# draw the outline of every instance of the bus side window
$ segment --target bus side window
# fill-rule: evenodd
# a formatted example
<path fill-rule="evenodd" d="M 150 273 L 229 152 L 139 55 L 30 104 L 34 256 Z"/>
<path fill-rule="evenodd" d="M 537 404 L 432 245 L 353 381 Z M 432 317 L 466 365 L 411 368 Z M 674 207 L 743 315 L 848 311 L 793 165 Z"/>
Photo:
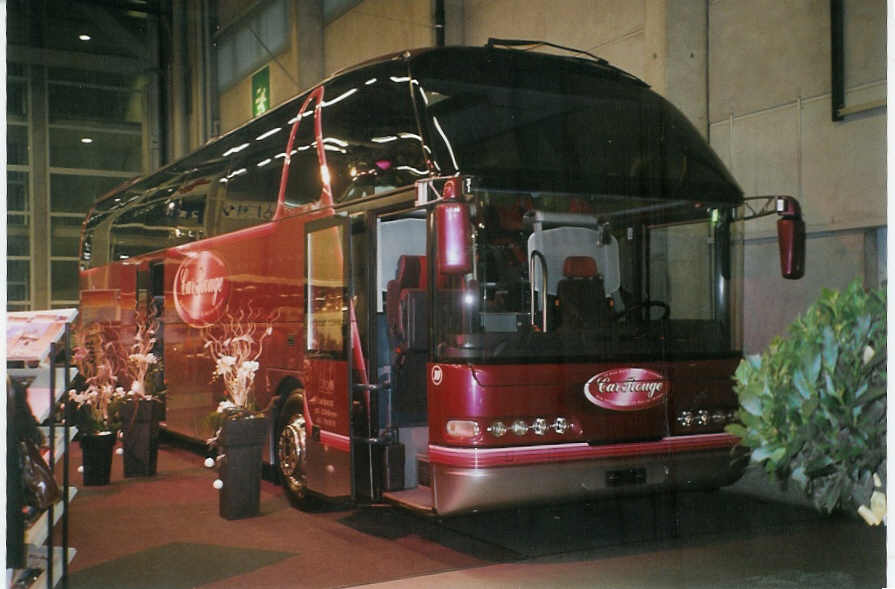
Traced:
<path fill-rule="evenodd" d="M 322 128 L 327 164 L 330 173 L 333 198 L 336 203 L 349 201 L 411 184 L 417 179 L 427 175 L 419 133 L 411 102 L 406 71 L 390 65 L 373 72 L 368 71 L 336 80 L 325 88 Z"/>
<path fill-rule="evenodd" d="M 259 153 L 239 160 L 232 165 L 226 177 L 227 182 L 223 183 L 219 182 L 216 217 L 214 225 L 215 234 L 227 233 L 271 221 L 276 210 L 277 198 L 282 168 L 282 160 L 271 157 L 276 154 Z"/>
<path fill-rule="evenodd" d="M 306 114 L 299 124 L 294 141 L 284 200 L 285 205 L 292 208 L 310 204 L 316 202 L 321 196 L 321 183 L 320 168 L 317 157 L 314 129 L 314 117 Z M 313 101 L 308 106 L 306 113 L 312 113 L 316 110 Z M 287 131 L 286 136 L 282 142 L 282 149 L 285 150 L 290 127 Z M 282 160 L 277 159 L 277 170 L 282 170 Z M 296 116 L 298 112 L 292 112 L 291 116 Z M 296 109 L 301 105 L 300 101 Z"/>

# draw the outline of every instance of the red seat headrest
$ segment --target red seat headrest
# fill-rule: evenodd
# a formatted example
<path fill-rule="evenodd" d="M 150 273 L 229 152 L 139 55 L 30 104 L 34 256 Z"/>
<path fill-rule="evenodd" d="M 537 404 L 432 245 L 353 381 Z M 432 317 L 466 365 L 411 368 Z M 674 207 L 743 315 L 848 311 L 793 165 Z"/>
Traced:
<path fill-rule="evenodd" d="M 425 288 L 426 284 L 426 256 L 401 255 L 399 259 L 396 277 L 401 290 L 408 288 Z"/>
<path fill-rule="evenodd" d="M 597 268 L 595 260 L 588 256 L 569 256 L 564 260 L 563 271 L 564 276 L 570 278 L 589 278 L 597 276 Z"/>

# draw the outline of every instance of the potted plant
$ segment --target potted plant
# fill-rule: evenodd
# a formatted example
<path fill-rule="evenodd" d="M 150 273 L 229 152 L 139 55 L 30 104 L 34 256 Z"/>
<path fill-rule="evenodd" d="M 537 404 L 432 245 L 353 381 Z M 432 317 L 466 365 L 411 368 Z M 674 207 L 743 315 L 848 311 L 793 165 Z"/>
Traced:
<path fill-rule="evenodd" d="M 124 390 L 117 385 L 116 357 L 113 351 L 114 346 L 107 337 L 101 324 L 94 323 L 75 331 L 76 344 L 73 358 L 79 372 L 74 388 L 69 391 L 69 397 L 75 408 L 74 418 L 78 428 L 79 443 L 82 449 L 82 472 L 84 485 L 104 485 L 109 483 L 112 459 L 117 430 L 119 426 L 117 406 L 124 397 Z"/>
<path fill-rule="evenodd" d="M 217 326 L 203 330 L 204 346 L 214 365 L 213 379 L 221 379 L 226 396 L 212 416 L 216 434 L 208 443 L 219 450 L 220 477 L 214 484 L 219 490 L 219 513 L 225 519 L 238 519 L 257 515 L 260 507 L 260 485 L 262 470 L 262 450 L 266 440 L 267 424 L 264 414 L 257 411 L 254 395 L 254 380 L 263 348 L 263 340 L 272 333 L 271 321 L 263 321 L 252 311 L 241 311 L 235 314 L 228 313 Z"/>
<path fill-rule="evenodd" d="M 728 426 L 727 431 L 741 438 L 741 444 L 752 449 L 752 460 L 762 464 L 771 477 L 783 483 L 793 481 L 810 497 L 818 511 L 828 513 L 838 508 L 856 511 L 868 524 L 879 524 L 885 515 L 886 372 L 886 293 L 884 289 L 866 291 L 856 280 L 843 292 L 824 290 L 818 300 L 790 325 L 786 337 L 775 338 L 763 354 L 749 357 L 742 361 L 735 374 L 735 387 L 741 407 L 738 413 L 741 423 Z"/>
<path fill-rule="evenodd" d="M 155 475 L 157 468 L 159 425 L 163 414 L 162 391 L 156 390 L 158 380 L 154 376 L 160 369 L 160 359 L 153 353 L 156 343 L 156 335 L 159 325 L 158 316 L 155 310 L 137 312 L 136 322 L 137 330 L 129 352 L 122 362 L 131 384 L 118 407 L 122 436 L 124 477 Z"/>

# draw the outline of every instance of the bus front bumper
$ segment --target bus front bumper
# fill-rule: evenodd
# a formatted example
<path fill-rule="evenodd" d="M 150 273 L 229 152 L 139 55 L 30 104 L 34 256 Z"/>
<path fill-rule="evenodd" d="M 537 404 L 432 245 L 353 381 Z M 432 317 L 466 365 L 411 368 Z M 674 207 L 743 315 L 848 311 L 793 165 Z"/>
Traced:
<path fill-rule="evenodd" d="M 675 436 L 656 441 L 596 446 L 585 444 L 565 444 L 492 449 L 458 448 L 430 445 L 429 454 L 434 512 L 447 515 L 517 506 L 521 504 L 572 501 L 610 495 L 721 487 L 733 483 L 741 477 L 747 463 L 747 450 L 736 447 L 738 439 L 725 433 L 686 436 Z"/>

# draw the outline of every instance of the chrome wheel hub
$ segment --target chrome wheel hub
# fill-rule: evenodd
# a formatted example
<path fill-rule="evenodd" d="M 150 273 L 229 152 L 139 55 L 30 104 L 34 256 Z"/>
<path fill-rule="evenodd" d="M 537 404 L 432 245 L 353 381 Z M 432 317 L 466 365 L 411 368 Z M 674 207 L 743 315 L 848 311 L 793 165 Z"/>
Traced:
<path fill-rule="evenodd" d="M 305 422 L 303 417 L 298 417 L 283 428 L 279 438 L 278 449 L 279 466 L 282 474 L 294 484 L 300 484 L 303 472 L 302 465 L 306 458 L 306 437 Z"/>

